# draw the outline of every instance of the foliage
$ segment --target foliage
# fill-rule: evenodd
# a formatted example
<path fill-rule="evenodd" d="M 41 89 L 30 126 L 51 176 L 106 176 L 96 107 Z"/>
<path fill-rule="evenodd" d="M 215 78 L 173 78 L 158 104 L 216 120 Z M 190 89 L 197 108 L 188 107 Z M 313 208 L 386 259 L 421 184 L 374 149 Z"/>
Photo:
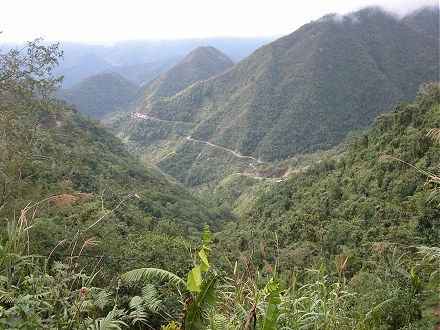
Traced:
<path fill-rule="evenodd" d="M 165 270 L 152 268 L 143 268 L 132 270 L 123 274 L 122 279 L 128 282 L 135 282 L 143 279 L 165 281 L 172 283 L 178 286 L 184 284 L 188 293 L 188 297 L 181 297 L 185 300 L 183 308 L 183 322 L 185 329 L 199 329 L 203 328 L 203 313 L 210 308 L 215 307 L 217 299 L 216 288 L 217 277 L 215 274 L 211 275 L 204 275 L 210 268 L 208 259 L 208 255 L 211 250 L 211 245 L 212 241 L 209 226 L 205 225 L 203 236 L 203 244 L 197 255 L 198 261 L 194 260 L 194 267 L 188 273 L 186 282 L 178 276 Z M 173 326 L 169 325 L 165 328 Z"/>
<path fill-rule="evenodd" d="M 211 223 L 214 229 L 221 227 L 225 212 L 220 213 L 187 191 L 183 186 L 172 181 L 158 169 L 141 161 L 129 153 L 120 141 L 98 123 L 79 114 L 65 104 L 51 98 L 51 94 L 61 79 L 53 77 L 52 71 L 62 54 L 57 45 L 47 47 L 36 41 L 19 50 L 15 49 L 1 55 L 0 134 L 0 221 L 3 225 L 0 233 L 5 233 L 6 224 L 19 215 L 23 205 L 35 205 L 35 210 L 45 210 L 36 213 L 29 236 L 33 242 L 28 252 L 47 256 L 60 241 L 66 242 L 52 252 L 52 260 L 61 260 L 81 251 L 78 268 L 91 272 L 95 261 L 100 260 L 102 269 L 96 276 L 95 283 L 103 285 L 127 266 L 141 264 L 142 256 L 135 253 L 133 243 L 145 240 L 152 242 L 169 239 L 183 245 L 181 241 L 199 236 L 203 229 L 203 223 Z M 184 258 L 186 249 L 174 250 L 176 258 L 172 270 L 177 271 L 186 264 Z M 156 267 L 162 266 L 160 261 L 165 259 L 169 251 L 156 249 L 154 258 Z M 93 250 L 78 243 L 87 241 L 92 238 L 100 243 Z"/>
<path fill-rule="evenodd" d="M 31 219 L 27 218 L 28 213 L 32 215 L 33 208 L 26 208 L 17 221 L 8 224 L 8 238 L 2 242 L 0 249 L 0 272 L 1 276 L 0 297 L 0 324 L 3 329 L 33 329 L 37 328 L 46 329 L 83 329 L 87 328 L 98 329 L 104 329 L 108 328 L 121 329 L 120 325 L 126 324 L 121 320 L 116 320 L 116 306 L 106 315 L 106 307 L 111 304 L 110 297 L 111 293 L 104 289 L 93 287 L 92 282 L 95 274 L 87 275 L 81 271 L 76 271 L 74 267 L 57 261 L 49 263 L 49 257 L 44 259 L 40 257 L 29 254 L 29 234 Z"/>
<path fill-rule="evenodd" d="M 416 324 L 423 315 L 423 303 L 435 295 L 431 288 L 438 286 L 437 274 L 432 267 L 436 264 L 435 257 L 427 268 L 423 268 L 423 262 L 414 246 L 428 246 L 426 257 L 433 255 L 438 241 L 438 201 L 432 199 L 438 190 L 439 144 L 425 135 L 439 125 L 440 87 L 438 83 L 430 83 L 422 86 L 414 104 L 398 103 L 391 113 L 379 116 L 370 129 L 347 140 L 345 149 L 341 155 L 323 160 L 301 172 L 294 173 L 284 182 L 268 184 L 248 195 L 248 199 L 243 207 L 241 220 L 230 224 L 218 237 L 221 249 L 229 252 L 232 256 L 241 257 L 237 250 L 252 256 L 251 265 L 256 271 L 264 268 L 265 263 L 277 260 L 280 272 L 300 274 L 298 282 L 304 284 L 304 291 L 309 283 L 305 275 L 306 269 L 332 269 L 334 260 L 346 260 L 343 274 L 347 282 L 354 283 L 349 286 L 334 283 L 330 285 L 328 291 L 341 289 L 334 295 L 346 299 L 337 314 L 343 324 L 358 324 L 358 328 L 399 328 L 409 324 Z M 267 244 L 273 232 L 277 233 L 279 244 L 277 250 Z"/>

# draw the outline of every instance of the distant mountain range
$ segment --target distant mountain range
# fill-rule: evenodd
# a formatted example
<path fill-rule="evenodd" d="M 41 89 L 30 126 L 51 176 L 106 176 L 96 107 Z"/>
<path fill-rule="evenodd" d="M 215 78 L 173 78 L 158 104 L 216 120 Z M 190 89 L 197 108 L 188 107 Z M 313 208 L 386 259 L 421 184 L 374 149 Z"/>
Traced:
<path fill-rule="evenodd" d="M 60 48 L 64 50 L 65 55 L 59 66 L 54 72 L 58 75 L 64 75 L 63 88 L 68 88 L 88 77 L 95 74 L 112 71 L 120 74 L 138 85 L 151 80 L 182 60 L 189 53 L 199 47 L 210 45 L 220 50 L 233 60 L 238 61 L 249 55 L 257 48 L 275 39 L 267 37 L 254 37 L 250 38 L 236 37 L 218 37 L 219 38 L 171 40 L 144 40 L 120 42 L 113 45 L 94 45 L 64 42 L 60 43 Z"/>

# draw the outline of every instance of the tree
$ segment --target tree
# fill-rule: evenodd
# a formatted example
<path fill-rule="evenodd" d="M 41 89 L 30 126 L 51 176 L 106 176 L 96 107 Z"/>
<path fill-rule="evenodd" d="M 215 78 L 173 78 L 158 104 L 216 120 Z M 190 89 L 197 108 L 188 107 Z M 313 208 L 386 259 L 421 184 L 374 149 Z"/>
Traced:
<path fill-rule="evenodd" d="M 57 116 L 66 107 L 61 107 L 59 102 L 51 98 L 51 93 L 58 87 L 63 78 L 53 76 L 53 70 L 64 55 L 57 43 L 47 47 L 42 43 L 43 39 L 36 39 L 35 41 L 29 42 L 21 49 L 15 48 L 5 52 L 0 48 L 0 211 L 13 194 L 19 190 L 20 182 L 33 176 L 34 171 L 28 167 L 35 161 L 51 161 L 37 152 L 36 148 L 40 137 L 43 133 L 40 127 L 55 125 Z"/>

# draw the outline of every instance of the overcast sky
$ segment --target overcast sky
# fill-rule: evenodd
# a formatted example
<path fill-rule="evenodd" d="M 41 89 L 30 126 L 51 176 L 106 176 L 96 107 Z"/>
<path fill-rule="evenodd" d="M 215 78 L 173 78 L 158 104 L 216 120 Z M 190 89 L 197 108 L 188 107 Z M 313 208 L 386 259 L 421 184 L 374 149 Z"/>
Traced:
<path fill-rule="evenodd" d="M 41 37 L 48 41 L 71 41 L 99 43 L 137 39 L 150 39 L 201 38 L 219 36 L 281 36 L 293 32 L 304 24 L 333 12 L 344 14 L 371 5 L 379 5 L 385 9 L 403 15 L 423 5 L 439 5 L 439 0 L 304 0 L 300 1 L 290 0 L 118 0 L 2 0 L 0 16 L 0 43 L 26 41 Z"/>

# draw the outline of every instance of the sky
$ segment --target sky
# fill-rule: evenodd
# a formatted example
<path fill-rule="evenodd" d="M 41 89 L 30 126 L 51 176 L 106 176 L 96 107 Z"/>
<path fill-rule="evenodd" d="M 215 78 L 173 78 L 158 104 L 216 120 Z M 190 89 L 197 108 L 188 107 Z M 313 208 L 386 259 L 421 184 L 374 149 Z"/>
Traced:
<path fill-rule="evenodd" d="M 292 33 L 301 26 L 330 13 L 345 14 L 372 5 L 378 5 L 401 16 L 424 5 L 439 5 L 439 0 L 306 0 L 299 1 L 293 0 L 123 0 L 2 0 L 0 16 L 0 43 L 12 42 L 17 43 L 42 38 L 47 41 L 67 41 L 105 44 L 125 40 L 202 38 L 224 36 L 252 37 L 257 36 L 282 36 Z"/>

